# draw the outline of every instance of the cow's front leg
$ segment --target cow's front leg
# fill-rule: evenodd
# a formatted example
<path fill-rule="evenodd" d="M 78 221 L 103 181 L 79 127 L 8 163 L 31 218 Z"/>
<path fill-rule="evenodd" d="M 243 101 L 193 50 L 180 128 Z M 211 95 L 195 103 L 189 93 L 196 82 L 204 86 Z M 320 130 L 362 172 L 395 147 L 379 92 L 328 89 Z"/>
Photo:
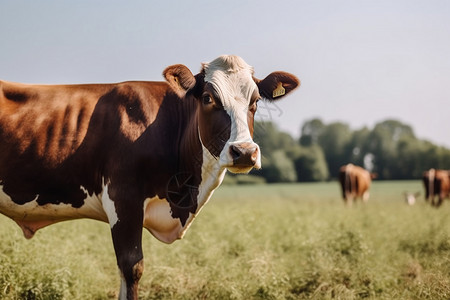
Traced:
<path fill-rule="evenodd" d="M 438 201 L 436 203 L 436 207 L 440 207 L 442 205 L 444 198 L 445 200 L 445 195 L 444 193 L 440 193 L 438 197 Z"/>
<path fill-rule="evenodd" d="M 132 300 L 138 299 L 138 283 L 144 270 L 142 247 L 141 243 L 142 235 L 142 216 L 125 220 L 119 220 L 112 229 L 112 235 L 116 256 L 121 278 L 121 282 L 119 298 L 121 300 Z"/>
<path fill-rule="evenodd" d="M 102 203 L 110 223 L 113 243 L 121 278 L 121 284 L 119 298 L 121 300 L 126 300 L 137 299 L 138 291 L 138 283 L 143 271 L 142 235 L 143 221 L 143 207 L 138 200 L 140 196 L 133 192 L 133 188 L 128 186 L 120 186 L 108 185 L 103 194 L 102 199 Z"/>
<path fill-rule="evenodd" d="M 440 196 L 439 195 L 435 196 L 437 195 L 433 195 L 431 199 L 431 203 L 433 205 L 431 206 L 438 207 L 439 200 Z"/>
<path fill-rule="evenodd" d="M 345 202 L 348 207 L 351 207 L 353 203 L 354 199 L 353 195 L 351 193 L 347 192 L 346 193 L 345 198 Z"/>

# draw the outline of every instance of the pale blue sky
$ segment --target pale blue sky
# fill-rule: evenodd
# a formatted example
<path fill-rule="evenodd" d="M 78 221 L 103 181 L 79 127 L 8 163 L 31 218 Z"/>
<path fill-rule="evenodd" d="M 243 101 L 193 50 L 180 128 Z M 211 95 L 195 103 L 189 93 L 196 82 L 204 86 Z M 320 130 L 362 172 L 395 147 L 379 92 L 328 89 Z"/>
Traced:
<path fill-rule="evenodd" d="M 200 68 L 200 63 L 212 60 L 222 54 L 237 54 L 255 68 L 256 76 L 262 78 L 272 71 L 283 70 L 293 73 L 302 80 L 302 87 L 290 97 L 278 103 L 278 111 L 273 111 L 271 118 L 283 129 L 298 137 L 302 122 L 318 116 L 327 122 L 340 120 L 349 123 L 353 129 L 370 126 L 387 118 L 394 118 L 413 126 L 417 136 L 450 147 L 450 1 L 383 0 L 373 1 L 355 0 L 243 1 L 230 0 L 222 1 L 37 1 L 1 0 L 0 5 L 0 79 L 31 83 L 67 83 L 112 82 L 131 80 L 162 80 L 161 73 L 166 66 L 177 63 L 186 64 L 195 74 Z M 261 119 L 269 114 L 263 112 Z"/>

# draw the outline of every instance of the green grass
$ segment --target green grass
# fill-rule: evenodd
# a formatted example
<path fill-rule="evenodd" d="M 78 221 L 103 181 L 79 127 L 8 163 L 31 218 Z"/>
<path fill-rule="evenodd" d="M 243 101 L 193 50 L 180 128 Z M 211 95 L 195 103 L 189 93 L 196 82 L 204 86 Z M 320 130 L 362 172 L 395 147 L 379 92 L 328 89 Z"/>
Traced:
<path fill-rule="evenodd" d="M 415 206 L 406 206 L 402 195 L 404 191 L 423 191 L 420 181 L 400 181 L 396 182 L 374 182 L 369 203 L 346 207 L 340 197 L 340 191 L 337 182 L 284 185 L 221 186 L 194 223 L 183 240 L 167 245 L 160 243 L 145 231 L 143 241 L 145 260 L 145 270 L 140 286 L 140 299 L 450 299 L 450 202 L 446 202 L 441 208 L 435 209 L 424 204 L 423 196 Z M 6 217 L 0 217 L 0 299 L 110 299 L 118 296 L 119 280 L 108 225 L 90 220 L 81 220 L 55 224 L 38 232 L 32 240 L 25 240 L 19 228 Z"/>

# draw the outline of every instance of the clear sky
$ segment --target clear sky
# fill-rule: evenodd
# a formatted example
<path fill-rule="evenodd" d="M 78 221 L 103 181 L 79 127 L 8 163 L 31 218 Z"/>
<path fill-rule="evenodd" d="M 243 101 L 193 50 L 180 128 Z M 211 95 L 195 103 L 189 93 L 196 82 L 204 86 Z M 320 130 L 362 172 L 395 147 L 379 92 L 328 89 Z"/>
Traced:
<path fill-rule="evenodd" d="M 245 1 L 241 0 L 215 1 L 211 0 L 173 1 L 92 1 L 44 0 L 38 1 L 0 0 L 0 79 L 30 83 L 81 83 L 114 82 L 129 80 L 162 80 L 162 70 L 170 64 L 183 63 L 195 73 L 199 71 L 201 62 L 207 62 L 222 54 L 237 54 L 255 68 L 255 76 L 262 78 L 272 71 L 281 70 L 293 73 L 301 79 L 303 85 L 292 96 L 267 109 L 261 108 L 260 120 L 269 118 L 294 136 L 298 136 L 303 122 L 317 116 L 325 122 L 340 121 L 347 122 L 354 129 L 372 125 L 388 118 L 394 118 L 411 125 L 419 138 L 427 139 L 439 145 L 450 147 L 450 1 L 446 0 L 344 0 Z"/>

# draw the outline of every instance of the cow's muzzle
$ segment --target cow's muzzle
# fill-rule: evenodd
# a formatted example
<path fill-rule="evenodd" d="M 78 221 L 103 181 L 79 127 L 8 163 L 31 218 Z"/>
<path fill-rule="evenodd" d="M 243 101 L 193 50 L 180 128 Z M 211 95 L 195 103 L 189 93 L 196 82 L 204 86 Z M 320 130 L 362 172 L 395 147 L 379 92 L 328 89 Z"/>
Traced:
<path fill-rule="evenodd" d="M 229 149 L 229 153 L 231 157 L 232 161 L 232 169 L 237 171 L 248 172 L 251 168 L 255 167 L 260 169 L 259 148 L 255 143 L 249 142 L 244 142 L 242 143 L 234 144 L 230 145 Z"/>

